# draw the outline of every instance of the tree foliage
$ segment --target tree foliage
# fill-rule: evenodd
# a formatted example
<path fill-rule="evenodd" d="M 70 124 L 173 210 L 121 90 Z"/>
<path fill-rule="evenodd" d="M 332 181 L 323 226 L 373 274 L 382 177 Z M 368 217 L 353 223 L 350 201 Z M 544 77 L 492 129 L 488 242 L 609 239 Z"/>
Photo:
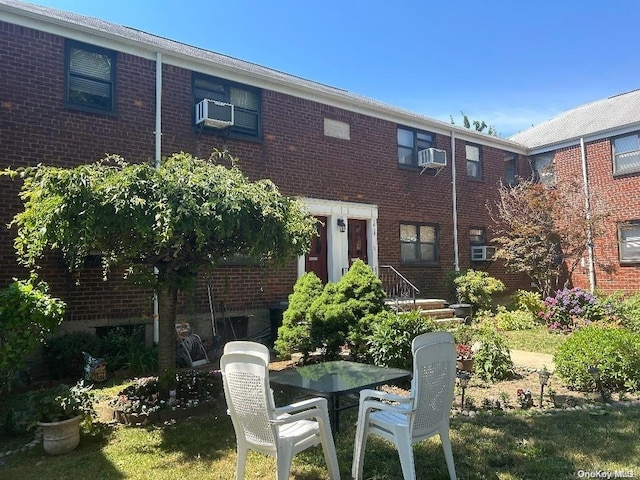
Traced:
<path fill-rule="evenodd" d="M 81 268 L 87 255 L 100 251 L 105 278 L 113 266 L 124 267 L 129 277 L 153 286 L 158 294 L 160 310 L 159 370 L 173 368 L 175 356 L 174 331 L 178 290 L 192 285 L 201 266 L 214 266 L 219 259 L 238 253 L 273 261 L 284 261 L 305 253 L 314 234 L 316 221 L 297 200 L 283 196 L 269 179 L 250 182 L 236 165 L 236 160 L 227 153 L 215 151 L 209 160 L 196 158 L 186 153 L 177 153 L 164 160 L 158 169 L 147 163 L 129 163 L 113 154 L 98 162 L 69 169 L 42 165 L 3 172 L 24 180 L 20 195 L 24 203 L 24 210 L 16 215 L 12 223 L 18 228 L 15 246 L 20 261 L 34 269 L 49 249 L 59 249 L 73 271 Z"/>
<path fill-rule="evenodd" d="M 466 129 L 471 129 L 472 124 L 476 131 L 488 134 L 489 135 L 499 137 L 500 135 L 495 126 L 487 124 L 484 120 L 470 120 L 468 116 L 464 112 L 460 112 L 462 116 L 462 124 Z M 453 116 L 450 116 L 451 124 L 455 125 L 456 124 Z"/>
<path fill-rule="evenodd" d="M 11 390 L 12 380 L 18 370 L 23 367 L 26 359 L 40 343 L 44 341 L 45 336 L 55 330 L 62 321 L 66 306 L 64 302 L 48 294 L 48 285 L 44 282 L 39 281 L 33 275 L 29 280 L 23 281 L 16 280 L 0 292 L 0 391 L 4 389 Z"/>
<path fill-rule="evenodd" d="M 556 289 L 564 276 L 565 285 L 570 285 L 572 275 L 587 250 L 590 239 L 596 238 L 602 234 L 608 212 L 601 198 L 592 192 L 588 215 L 586 210 L 584 192 L 580 183 L 568 180 L 552 188 L 548 188 L 541 184 L 530 180 L 521 180 L 516 186 L 501 185 L 499 189 L 499 199 L 494 206 L 488 206 L 493 220 L 497 227 L 497 236 L 492 240 L 500 246 L 495 256 L 504 260 L 506 265 L 511 271 L 524 273 L 529 276 L 538 290 L 546 297 Z M 600 266 L 604 268 L 610 268 L 605 265 Z"/>

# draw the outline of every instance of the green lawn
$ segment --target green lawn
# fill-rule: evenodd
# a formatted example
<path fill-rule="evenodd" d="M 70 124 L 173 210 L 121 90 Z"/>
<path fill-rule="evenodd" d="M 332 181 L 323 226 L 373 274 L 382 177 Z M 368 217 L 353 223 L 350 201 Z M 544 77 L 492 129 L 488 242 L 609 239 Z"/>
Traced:
<path fill-rule="evenodd" d="M 510 331 L 501 332 L 505 335 L 509 348 L 511 349 L 535 352 L 554 355 L 557 349 L 568 337 L 567 335 L 557 334 L 548 332 L 546 326 L 540 326 L 530 330 Z"/>
<path fill-rule="evenodd" d="M 621 409 L 611 409 L 599 416 L 583 411 L 503 415 L 499 416 L 458 417 L 452 418 L 451 433 L 456 468 L 460 479 L 528 480 L 577 478 L 577 471 L 631 471 L 640 477 L 640 444 L 637 437 L 637 426 L 640 421 L 640 406 Z M 80 446 L 72 453 L 58 457 L 46 456 L 40 445 L 27 452 L 8 456 L 0 466 L 0 478 L 25 480 L 45 478 L 66 479 L 176 479 L 193 480 L 234 478 L 235 462 L 235 438 L 230 420 L 221 404 L 207 415 L 177 422 L 171 425 L 142 428 L 120 426 L 105 428 L 104 435 L 95 437 L 83 436 Z M 397 453 L 390 444 L 374 439 L 368 442 L 364 468 L 365 478 L 380 480 L 396 480 L 402 477 Z M 418 479 L 448 479 L 443 453 L 438 439 L 430 439 L 414 447 Z M 355 428 L 356 410 L 343 411 L 343 429 L 337 437 L 336 443 L 342 478 L 351 478 L 350 474 Z M 328 479 L 321 449 L 318 447 L 296 456 L 291 477 L 299 480 Z M 271 458 L 252 453 L 249 457 L 246 479 L 275 478 L 275 461 Z"/>

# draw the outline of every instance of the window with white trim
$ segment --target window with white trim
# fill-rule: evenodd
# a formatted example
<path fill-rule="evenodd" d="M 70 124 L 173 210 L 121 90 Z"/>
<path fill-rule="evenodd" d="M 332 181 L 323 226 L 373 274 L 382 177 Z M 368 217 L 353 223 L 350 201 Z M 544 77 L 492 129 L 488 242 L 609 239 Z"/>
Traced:
<path fill-rule="evenodd" d="M 614 174 L 624 174 L 640 172 L 640 143 L 638 133 L 614 138 L 613 143 L 613 170 Z"/>
<path fill-rule="evenodd" d="M 467 177 L 475 179 L 482 179 L 482 164 L 481 151 L 480 146 L 471 144 L 465 144 L 466 159 Z"/>
<path fill-rule="evenodd" d="M 640 220 L 627 222 L 618 224 L 619 259 L 621 263 L 640 263 Z"/>
<path fill-rule="evenodd" d="M 433 263 L 438 261 L 438 226 L 434 224 L 414 223 L 400 223 L 400 237 L 401 259 L 402 263 Z"/>

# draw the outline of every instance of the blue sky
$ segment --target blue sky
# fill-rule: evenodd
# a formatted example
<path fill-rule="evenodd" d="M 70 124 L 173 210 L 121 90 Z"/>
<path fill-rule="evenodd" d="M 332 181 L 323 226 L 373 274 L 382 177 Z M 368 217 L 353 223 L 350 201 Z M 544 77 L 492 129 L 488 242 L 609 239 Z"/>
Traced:
<path fill-rule="evenodd" d="M 501 136 L 508 136 L 568 109 L 609 96 L 640 88 L 640 64 L 636 56 L 640 3 L 636 0 L 611 0 L 603 2 L 593 0 L 479 1 L 456 0 L 450 1 L 310 0 L 153 0 L 32 0 L 29 2 L 95 17 L 210 50 L 342 89 L 437 119 L 449 121 L 452 114 L 459 125 L 462 111 L 472 119 L 483 120 L 496 127 Z"/>

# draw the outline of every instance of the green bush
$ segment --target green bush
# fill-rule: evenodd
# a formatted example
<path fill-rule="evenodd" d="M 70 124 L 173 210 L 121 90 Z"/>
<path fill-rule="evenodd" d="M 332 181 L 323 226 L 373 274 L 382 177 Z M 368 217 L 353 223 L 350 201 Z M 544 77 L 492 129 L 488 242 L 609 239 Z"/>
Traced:
<path fill-rule="evenodd" d="M 640 292 L 626 298 L 621 293 L 617 293 L 602 298 L 602 303 L 609 321 L 609 323 L 616 323 L 627 328 L 636 333 L 640 333 Z"/>
<path fill-rule="evenodd" d="M 488 325 L 484 325 L 476 330 L 476 332 L 473 336 L 474 364 L 474 374 L 486 381 L 493 382 L 506 379 L 510 376 L 513 368 L 513 363 L 510 356 L 510 352 L 505 338 L 497 331 Z"/>
<path fill-rule="evenodd" d="M 503 282 L 490 276 L 487 272 L 470 269 L 463 274 L 454 279 L 459 302 L 471 304 L 474 312 L 485 310 L 494 311 L 492 299 L 492 295 L 505 290 L 505 286 Z"/>
<path fill-rule="evenodd" d="M 317 348 L 321 348 L 325 359 L 329 360 L 337 358 L 340 352 L 340 347 L 346 343 L 349 331 L 356 322 L 356 318 L 344 302 L 340 302 L 337 283 L 328 283 L 325 287 L 322 293 L 312 304 L 308 312 L 308 317 L 310 320 L 310 333 L 312 345 Z"/>
<path fill-rule="evenodd" d="M 32 276 L 28 281 L 20 281 L 16 280 L 0 292 L 0 391 L 6 388 L 10 392 L 12 382 L 19 369 L 23 368 L 27 356 L 33 352 L 39 344 L 43 342 L 46 335 L 55 330 L 62 322 L 66 304 L 62 301 L 51 296 L 48 292 L 48 287 L 46 283 L 37 281 L 36 277 Z"/>
<path fill-rule="evenodd" d="M 84 374 L 84 362 L 83 351 L 98 359 L 102 350 L 102 342 L 98 337 L 90 332 L 80 331 L 73 331 L 49 339 L 43 347 L 43 359 L 54 377 L 58 379 L 74 378 L 75 379 L 82 378 Z"/>
<path fill-rule="evenodd" d="M 536 319 L 539 313 L 545 308 L 545 304 L 540 293 L 538 292 L 522 290 L 518 290 L 511 295 L 511 310 L 525 310 L 531 313 Z"/>
<path fill-rule="evenodd" d="M 517 330 L 526 330 L 531 329 L 537 326 L 536 317 L 529 310 L 507 310 L 504 306 L 499 306 L 497 312 L 494 317 L 495 326 L 500 330 L 512 331 Z"/>
<path fill-rule="evenodd" d="M 306 358 L 313 349 L 310 333 L 310 322 L 307 316 L 307 312 L 312 303 L 316 299 L 322 294 L 323 288 L 321 280 L 312 272 L 307 272 L 298 279 L 289 298 L 288 308 L 283 313 L 283 320 L 282 325 L 278 330 L 278 335 L 274 345 L 275 349 L 282 358 L 286 357 L 295 352 L 301 352 Z"/>
<path fill-rule="evenodd" d="M 418 310 L 399 314 L 387 310 L 379 313 L 372 318 L 371 331 L 367 338 L 368 358 L 373 364 L 382 366 L 400 368 L 412 370 L 412 363 L 411 341 L 418 335 L 436 330 L 436 323 L 429 317 L 423 317 Z"/>
<path fill-rule="evenodd" d="M 120 327 L 110 329 L 106 336 L 101 340 L 100 351 L 99 355 L 104 358 L 107 364 L 107 368 L 111 371 L 127 368 L 134 374 L 139 375 L 145 375 L 157 370 L 157 347 L 154 346 L 150 347 L 146 345 L 144 325 L 136 325 L 130 330 Z"/>
<path fill-rule="evenodd" d="M 588 371 L 590 367 L 596 367 L 600 369 L 600 376 L 602 387 L 610 391 L 636 391 L 640 389 L 640 335 L 625 328 L 606 327 L 591 325 L 575 331 L 564 343 L 560 345 L 554 358 L 557 373 L 561 376 L 569 387 L 584 391 L 594 389 L 593 380 Z"/>

